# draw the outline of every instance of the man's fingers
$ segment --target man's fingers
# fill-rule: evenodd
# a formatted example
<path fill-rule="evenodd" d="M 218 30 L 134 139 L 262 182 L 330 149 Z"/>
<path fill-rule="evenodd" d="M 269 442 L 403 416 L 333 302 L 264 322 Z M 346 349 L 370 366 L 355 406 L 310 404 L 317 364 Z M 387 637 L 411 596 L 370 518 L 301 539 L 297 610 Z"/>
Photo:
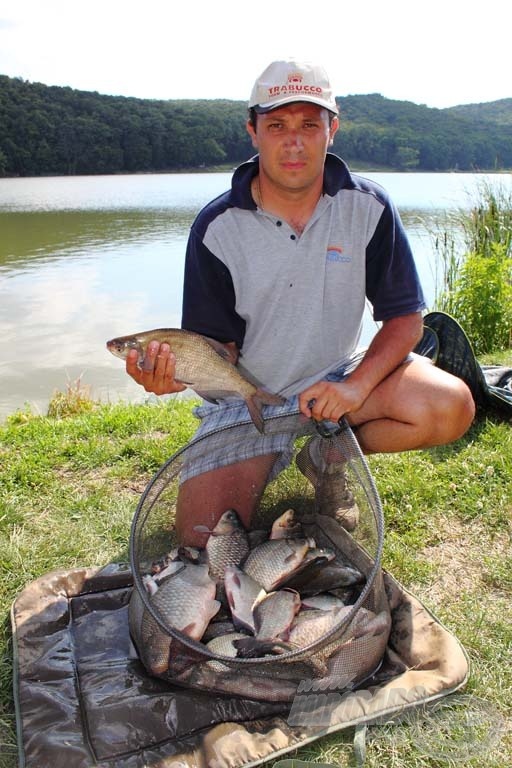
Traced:
<path fill-rule="evenodd" d="M 176 361 L 175 355 L 171 352 L 169 344 L 153 341 L 147 346 L 145 358 L 139 366 L 137 350 L 130 350 L 126 359 L 126 371 L 137 383 L 143 386 L 146 391 L 159 395 L 169 394 L 186 390 L 186 385 L 175 381 Z"/>
<path fill-rule="evenodd" d="M 126 359 L 126 371 L 137 383 L 141 383 L 142 380 L 141 371 L 138 364 L 138 354 L 137 350 L 133 349 L 128 352 Z"/>
<path fill-rule="evenodd" d="M 144 359 L 141 366 L 143 371 L 146 372 L 152 373 L 154 369 L 158 353 L 160 346 L 158 342 L 152 341 L 148 345 Z"/>

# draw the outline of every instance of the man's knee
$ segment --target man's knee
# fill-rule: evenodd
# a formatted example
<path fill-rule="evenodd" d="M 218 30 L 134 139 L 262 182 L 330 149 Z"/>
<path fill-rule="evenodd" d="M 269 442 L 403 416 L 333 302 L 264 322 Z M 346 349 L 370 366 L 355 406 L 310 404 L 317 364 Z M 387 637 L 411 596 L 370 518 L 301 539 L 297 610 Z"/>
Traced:
<path fill-rule="evenodd" d="M 464 435 L 471 425 L 475 416 L 475 404 L 469 387 L 458 377 L 450 376 L 443 393 L 438 393 L 432 404 L 433 429 L 438 433 L 435 442 L 439 444 L 448 443 L 458 439 Z"/>

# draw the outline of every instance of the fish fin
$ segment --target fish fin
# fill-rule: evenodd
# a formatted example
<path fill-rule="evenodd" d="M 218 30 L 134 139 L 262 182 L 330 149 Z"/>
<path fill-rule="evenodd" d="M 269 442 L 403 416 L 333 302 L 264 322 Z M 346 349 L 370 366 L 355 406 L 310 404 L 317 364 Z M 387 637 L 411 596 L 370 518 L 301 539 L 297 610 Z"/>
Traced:
<path fill-rule="evenodd" d="M 198 635 L 198 622 L 191 622 L 180 630 L 184 634 L 193 639 L 199 640 L 200 638 Z"/>
<path fill-rule="evenodd" d="M 264 432 L 264 422 L 262 414 L 262 409 L 263 405 L 281 405 L 285 403 L 285 399 L 282 396 L 269 393 L 259 387 L 252 395 L 245 400 L 247 406 L 252 420 L 259 432 L 263 434 Z"/>
<path fill-rule="evenodd" d="M 240 398 L 240 392 L 233 390 L 202 390 L 196 389 L 192 386 L 200 397 L 209 402 L 216 404 L 221 400 L 225 399 L 229 397 L 235 397 Z"/>
<path fill-rule="evenodd" d="M 237 631 L 241 631 L 254 635 L 255 629 L 254 625 L 248 621 L 245 621 L 238 616 L 232 615 L 232 619 L 233 625 Z"/>
<path fill-rule="evenodd" d="M 217 601 L 216 599 L 211 601 L 210 611 L 208 612 L 209 614 L 209 618 L 210 620 L 218 613 L 222 606 L 222 604 L 218 599 Z"/>
<path fill-rule="evenodd" d="M 194 526 L 193 530 L 197 532 L 210 533 L 211 535 L 212 531 L 206 526 L 201 524 L 199 525 Z"/>
<path fill-rule="evenodd" d="M 208 393 L 203 391 L 197 390 L 195 390 L 196 392 L 200 397 L 208 402 L 215 404 L 218 404 L 218 400 L 213 397 L 208 391 Z"/>
<path fill-rule="evenodd" d="M 264 389 L 259 386 L 256 391 L 253 395 L 253 399 L 257 399 L 261 405 L 282 405 L 286 402 L 286 398 L 278 394 L 271 393 Z"/>
<path fill-rule="evenodd" d="M 238 358 L 238 352 L 226 345 L 222 343 L 217 340 L 210 337 L 203 336 L 206 342 L 225 360 L 233 365 L 236 365 Z"/>
<path fill-rule="evenodd" d="M 257 430 L 262 434 L 264 434 L 264 423 L 261 411 L 261 405 L 255 401 L 254 396 L 251 396 L 245 400 L 248 409 L 252 420 Z"/>
<path fill-rule="evenodd" d="M 280 641 L 274 640 L 263 641 L 253 637 L 241 638 L 233 641 L 233 645 L 237 650 L 237 656 L 241 658 L 254 658 L 261 657 L 265 655 L 280 655 L 291 649 L 290 645 Z"/>
<path fill-rule="evenodd" d="M 272 593 L 268 592 L 263 588 L 261 588 L 261 589 L 257 595 L 251 607 L 252 612 L 267 596 L 271 594 Z"/>

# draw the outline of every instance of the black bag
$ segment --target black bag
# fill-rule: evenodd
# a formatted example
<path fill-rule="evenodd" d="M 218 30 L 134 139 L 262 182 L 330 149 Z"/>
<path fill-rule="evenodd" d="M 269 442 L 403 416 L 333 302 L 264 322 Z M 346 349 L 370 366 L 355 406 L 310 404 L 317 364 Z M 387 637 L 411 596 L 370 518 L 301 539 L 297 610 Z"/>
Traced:
<path fill-rule="evenodd" d="M 475 356 L 471 343 L 459 323 L 451 316 L 443 312 L 430 312 L 423 318 L 424 328 L 423 338 L 414 351 L 431 359 L 440 368 L 462 379 L 470 389 L 477 408 L 481 411 L 491 410 L 505 418 L 512 418 L 512 368 L 503 366 L 487 365 L 480 365 Z"/>

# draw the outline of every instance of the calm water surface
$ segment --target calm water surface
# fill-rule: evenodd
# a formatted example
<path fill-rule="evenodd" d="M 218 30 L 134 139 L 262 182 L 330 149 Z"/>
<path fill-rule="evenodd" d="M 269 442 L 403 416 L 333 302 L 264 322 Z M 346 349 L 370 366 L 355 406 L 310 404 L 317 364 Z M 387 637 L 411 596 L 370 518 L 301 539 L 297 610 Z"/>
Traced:
<path fill-rule="evenodd" d="M 230 186 L 231 173 L 207 173 L 29 179 L 0 179 L 0 420 L 27 404 L 36 412 L 44 413 L 52 394 L 80 378 L 82 385 L 90 388 L 93 397 L 104 400 L 145 400 L 146 394 L 125 375 L 123 364 L 104 349 L 107 338 L 153 327 L 180 325 L 181 291 L 186 240 L 193 219 L 200 207 Z M 435 262 L 429 230 L 448 210 L 468 206 L 483 180 L 510 185 L 510 176 L 495 175 L 367 173 L 387 189 L 398 206 L 410 238 L 429 302 L 433 300 L 435 289 Z M 376 331 L 370 319 L 365 325 L 365 341 Z"/>

